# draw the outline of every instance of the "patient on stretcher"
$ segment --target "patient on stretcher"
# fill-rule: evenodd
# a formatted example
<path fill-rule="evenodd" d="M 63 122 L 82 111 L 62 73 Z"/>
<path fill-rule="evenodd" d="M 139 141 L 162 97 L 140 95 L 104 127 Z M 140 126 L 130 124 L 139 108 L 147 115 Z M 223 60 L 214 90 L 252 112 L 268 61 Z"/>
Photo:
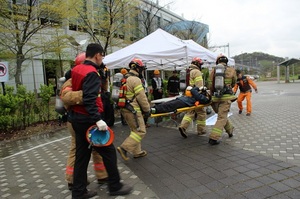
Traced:
<path fill-rule="evenodd" d="M 157 104 L 152 108 L 151 109 L 151 113 L 153 114 L 164 113 L 173 112 L 180 108 L 196 106 L 202 104 L 202 105 L 207 104 L 209 104 L 211 100 L 211 97 L 209 93 L 206 88 L 207 87 L 204 87 L 200 89 L 197 87 L 192 88 L 191 86 L 188 86 L 185 93 L 185 96 L 180 96 L 173 100 L 159 104 Z"/>

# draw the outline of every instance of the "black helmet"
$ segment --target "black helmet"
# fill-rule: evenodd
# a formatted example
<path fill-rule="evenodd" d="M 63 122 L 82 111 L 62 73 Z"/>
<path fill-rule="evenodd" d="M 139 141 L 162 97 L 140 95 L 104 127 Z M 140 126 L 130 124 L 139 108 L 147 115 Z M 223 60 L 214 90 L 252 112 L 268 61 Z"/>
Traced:
<path fill-rule="evenodd" d="M 217 58 L 216 63 L 216 65 L 220 63 L 225 63 L 227 66 L 228 60 L 228 58 L 224 55 L 220 54 Z"/>

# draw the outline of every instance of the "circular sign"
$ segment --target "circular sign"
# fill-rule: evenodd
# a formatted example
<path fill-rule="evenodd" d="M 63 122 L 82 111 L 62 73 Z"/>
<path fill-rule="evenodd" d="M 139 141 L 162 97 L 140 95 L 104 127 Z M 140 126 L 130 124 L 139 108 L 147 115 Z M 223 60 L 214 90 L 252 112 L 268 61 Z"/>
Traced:
<path fill-rule="evenodd" d="M 0 77 L 2 77 L 6 75 L 7 71 L 6 65 L 2 63 L 0 63 Z"/>

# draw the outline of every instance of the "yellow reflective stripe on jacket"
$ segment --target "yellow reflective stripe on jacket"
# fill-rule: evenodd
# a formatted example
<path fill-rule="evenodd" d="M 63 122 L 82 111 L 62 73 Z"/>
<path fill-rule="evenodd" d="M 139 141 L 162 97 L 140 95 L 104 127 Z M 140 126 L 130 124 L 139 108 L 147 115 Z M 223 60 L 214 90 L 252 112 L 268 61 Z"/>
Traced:
<path fill-rule="evenodd" d="M 128 99 L 132 99 L 134 97 L 134 93 L 133 93 L 129 91 L 127 91 L 126 94 L 126 98 Z"/>
<path fill-rule="evenodd" d="M 130 136 L 131 138 L 138 142 L 141 142 L 142 138 L 137 134 L 135 132 L 131 131 Z"/>
<path fill-rule="evenodd" d="M 203 80 L 202 76 L 198 76 L 195 78 L 195 82 L 202 81 L 203 81 Z"/>
<path fill-rule="evenodd" d="M 126 98 L 128 99 L 132 99 L 135 95 L 135 93 L 137 93 L 143 90 L 143 88 L 142 84 L 139 85 L 134 88 L 134 93 L 129 91 L 126 92 Z"/>
<path fill-rule="evenodd" d="M 135 87 L 134 88 L 134 92 L 137 93 L 141 91 L 142 89 L 143 91 L 143 85 L 141 84 Z"/>
<path fill-rule="evenodd" d="M 134 107 L 134 110 L 137 112 L 141 112 L 141 111 L 140 107 Z"/>
<path fill-rule="evenodd" d="M 220 98 L 218 98 L 214 96 L 212 96 L 212 100 L 213 102 L 220 101 L 231 100 L 236 99 L 236 96 L 234 95 L 229 94 L 225 94 Z"/>

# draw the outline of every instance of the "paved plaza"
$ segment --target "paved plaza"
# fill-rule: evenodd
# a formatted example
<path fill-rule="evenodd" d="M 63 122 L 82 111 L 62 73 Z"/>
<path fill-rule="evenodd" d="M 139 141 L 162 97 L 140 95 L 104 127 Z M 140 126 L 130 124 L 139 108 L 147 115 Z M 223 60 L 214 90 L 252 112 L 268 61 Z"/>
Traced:
<path fill-rule="evenodd" d="M 198 136 L 195 132 L 195 127 L 188 128 L 188 139 L 182 138 L 176 126 L 175 122 L 168 120 L 162 122 L 157 125 L 153 124 L 147 130 L 147 134 L 142 143 L 142 147 L 149 152 L 146 157 L 139 159 L 132 159 L 124 163 L 118 153 L 118 167 L 124 182 L 134 186 L 133 192 L 127 196 L 108 196 L 106 185 L 97 185 L 91 163 L 88 171 L 88 175 L 91 182 L 89 189 L 97 190 L 98 194 L 95 198 L 136 199 L 226 199 L 263 199 L 267 198 L 276 199 L 300 198 L 300 121 L 300 82 L 287 83 L 267 82 L 257 82 L 259 93 L 252 93 L 253 113 L 247 117 L 245 113 L 239 114 L 236 102 L 232 104 L 230 119 L 235 127 L 234 135 L 231 139 L 224 133 L 221 144 L 216 146 L 209 146 L 208 141 L 208 135 Z M 71 194 L 64 179 L 65 168 L 70 142 L 70 137 L 66 127 L 53 134 L 43 134 L 29 139 L 10 142 L 0 142 L 0 198 L 7 199 L 25 198 L 36 199 L 44 198 L 71 199 Z M 115 146 L 119 145 L 129 134 L 129 129 L 118 122 L 113 127 L 116 137 Z M 211 130 L 212 126 L 207 126 L 207 131 Z M 212 117 L 214 113 L 207 116 Z"/>

